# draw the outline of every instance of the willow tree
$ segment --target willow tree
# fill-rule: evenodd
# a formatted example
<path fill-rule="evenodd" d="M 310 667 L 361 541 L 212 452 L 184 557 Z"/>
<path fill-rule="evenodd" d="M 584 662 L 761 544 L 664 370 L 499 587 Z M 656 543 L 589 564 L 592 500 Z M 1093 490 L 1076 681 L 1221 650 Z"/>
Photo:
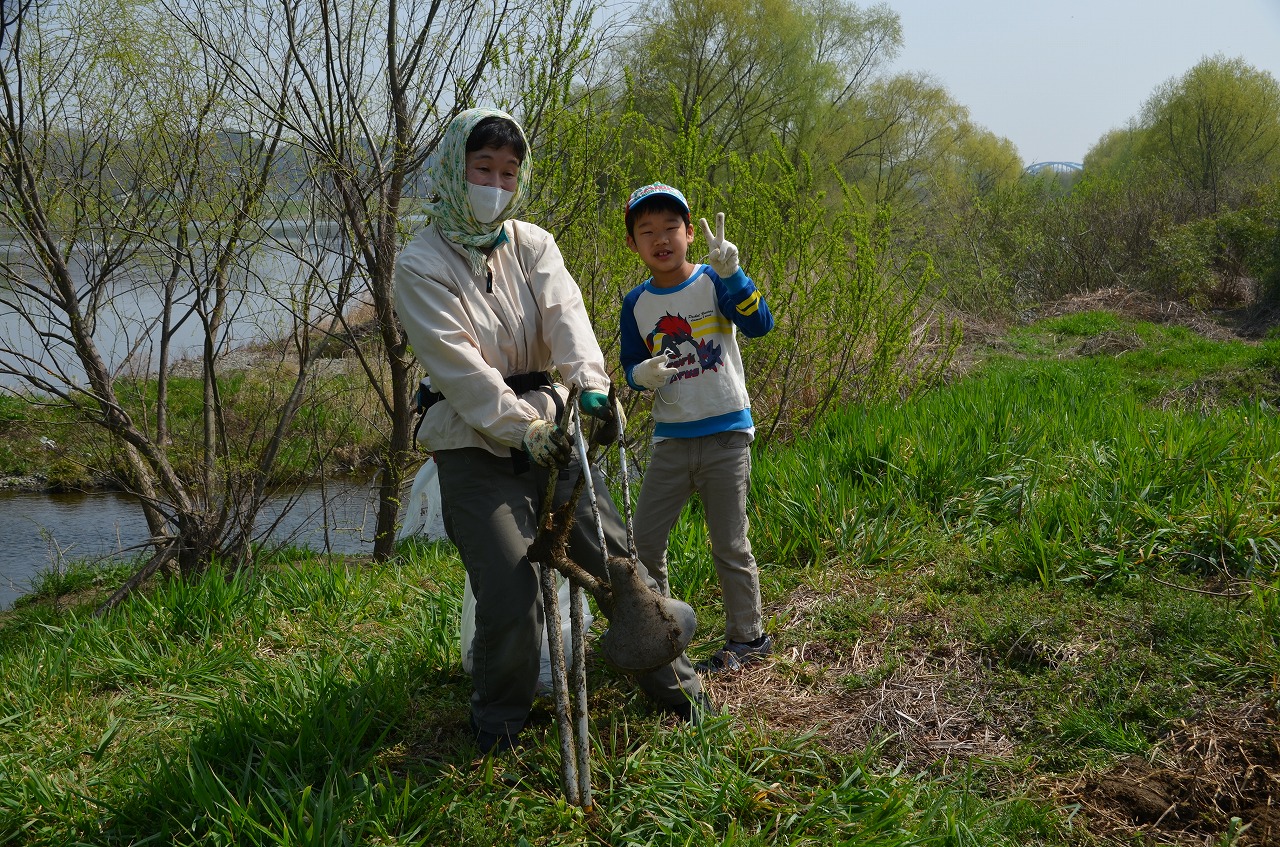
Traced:
<path fill-rule="evenodd" d="M 1272 181 L 1280 168 L 1280 83 L 1269 72 L 1256 69 L 1240 59 L 1228 59 L 1220 55 L 1203 60 L 1183 75 L 1159 86 L 1143 107 L 1140 123 L 1142 130 L 1139 151 L 1144 158 L 1165 160 L 1188 187 L 1204 192 L 1212 213 L 1217 211 L 1228 190 Z"/>
<path fill-rule="evenodd" d="M 631 73 L 631 97 L 635 108 L 671 138 L 704 138 L 712 161 L 722 161 L 729 153 L 747 156 L 771 150 L 778 139 L 789 152 L 793 165 L 822 145 L 823 140 L 846 134 L 851 129 L 844 115 L 901 45 L 899 19 L 884 3 L 865 10 L 845 0 L 701 0 L 692 3 L 669 1 L 654 8 L 623 43 L 617 58 Z"/>
<path fill-rule="evenodd" d="M 97 467 L 140 497 L 155 553 L 108 605 L 154 570 L 174 560 L 185 575 L 201 571 L 217 557 L 233 564 L 246 562 L 267 483 L 305 392 L 306 363 L 289 370 L 296 381 L 284 395 L 267 398 L 262 414 L 232 438 L 219 363 L 230 343 L 231 317 L 255 277 L 253 248 L 269 225 L 284 125 L 278 117 L 288 89 L 271 89 L 270 108 L 250 113 L 239 106 L 224 76 L 193 44 L 176 36 L 164 9 L 143 3 L 124 6 L 87 0 L 55 4 L 20 3 L 6 20 L 0 122 L 0 220 L 13 234 L 13 243 L 0 260 L 4 278 L 0 305 L 23 329 L 0 340 L 0 373 L 24 383 L 31 403 L 61 402 L 112 436 L 123 467 Z M 199 433 L 175 433 L 168 412 L 176 333 L 182 325 L 194 326 L 201 360 Z M 121 349 L 104 348 L 102 330 L 112 324 L 124 341 Z M 151 298 L 143 311 L 125 306 L 142 292 Z M 252 125 L 253 134 L 227 132 L 234 125 Z"/>
<path fill-rule="evenodd" d="M 379 559 L 392 555 L 400 491 L 414 457 L 411 431 L 412 395 L 420 374 L 393 310 L 394 269 L 399 249 L 421 217 L 421 202 L 431 190 L 419 173 L 453 115 L 482 101 L 495 102 L 527 90 L 523 111 L 535 132 L 549 122 L 577 65 L 572 61 L 555 61 L 581 44 L 591 17 L 591 7 L 559 0 L 495 0 L 452 4 L 438 0 L 262 0 L 249 4 L 173 1 L 174 14 L 235 83 L 251 107 L 284 122 L 286 140 L 304 166 L 302 176 L 311 203 L 305 213 L 338 223 L 344 234 L 350 271 L 332 283 L 342 296 L 353 296 L 373 308 L 372 346 L 355 343 L 355 332 L 346 332 L 352 356 L 360 363 L 380 406 L 371 420 L 384 430 L 384 442 L 378 456 L 379 501 L 373 551 Z M 533 81 L 513 78 L 508 68 L 536 71 Z M 283 85 L 290 96 L 277 105 L 273 92 Z M 258 57 L 251 63 L 242 58 L 246 46 Z M 335 315 L 345 330 L 347 315 Z"/>

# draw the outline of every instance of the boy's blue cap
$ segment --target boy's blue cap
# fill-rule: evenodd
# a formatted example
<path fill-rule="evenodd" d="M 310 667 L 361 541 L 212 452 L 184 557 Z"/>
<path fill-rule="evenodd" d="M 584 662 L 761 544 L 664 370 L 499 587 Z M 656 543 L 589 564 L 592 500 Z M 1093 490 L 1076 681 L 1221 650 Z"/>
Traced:
<path fill-rule="evenodd" d="M 677 200 L 684 208 L 686 213 L 690 213 L 691 209 L 683 193 L 674 187 L 659 182 L 641 187 L 632 192 L 625 206 L 624 213 L 628 216 L 633 208 L 641 202 L 654 196 L 665 195 Z"/>

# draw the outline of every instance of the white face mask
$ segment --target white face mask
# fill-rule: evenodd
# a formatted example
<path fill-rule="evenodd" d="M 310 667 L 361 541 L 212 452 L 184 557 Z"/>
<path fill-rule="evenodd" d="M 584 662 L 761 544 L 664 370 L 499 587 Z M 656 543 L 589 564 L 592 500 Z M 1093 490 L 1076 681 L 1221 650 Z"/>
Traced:
<path fill-rule="evenodd" d="M 468 182 L 468 198 L 476 220 L 483 224 L 488 224 L 497 219 L 506 208 L 514 196 L 514 192 L 507 191 L 495 186 L 483 186 Z"/>

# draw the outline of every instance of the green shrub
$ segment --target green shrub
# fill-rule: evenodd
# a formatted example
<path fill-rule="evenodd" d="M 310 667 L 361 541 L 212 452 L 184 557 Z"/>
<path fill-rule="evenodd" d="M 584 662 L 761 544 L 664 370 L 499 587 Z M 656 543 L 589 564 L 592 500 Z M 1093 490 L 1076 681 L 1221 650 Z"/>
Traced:
<path fill-rule="evenodd" d="M 1203 305 L 1231 305 L 1252 299 L 1250 285 L 1255 281 L 1263 298 L 1273 299 L 1280 295 L 1280 188 L 1279 184 L 1259 193 L 1254 202 L 1242 208 L 1174 226 L 1155 239 L 1152 278 L 1164 280 L 1179 296 Z"/>

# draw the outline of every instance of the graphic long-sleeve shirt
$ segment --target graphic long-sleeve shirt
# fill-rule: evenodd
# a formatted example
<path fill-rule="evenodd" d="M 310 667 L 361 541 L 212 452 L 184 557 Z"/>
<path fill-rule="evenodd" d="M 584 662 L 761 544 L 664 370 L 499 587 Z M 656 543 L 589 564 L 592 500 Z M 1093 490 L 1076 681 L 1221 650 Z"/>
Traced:
<path fill-rule="evenodd" d="M 631 377 L 635 365 L 662 353 L 679 372 L 654 394 L 655 439 L 695 437 L 735 430 L 750 430 L 754 427 L 736 333 L 739 329 L 748 337 L 761 337 L 772 329 L 775 321 L 764 298 L 742 270 L 722 280 L 709 265 L 699 265 L 687 280 L 671 288 L 656 287 L 651 278 L 624 296 L 621 318 L 621 360 L 628 383 L 637 390 L 643 390 Z"/>

